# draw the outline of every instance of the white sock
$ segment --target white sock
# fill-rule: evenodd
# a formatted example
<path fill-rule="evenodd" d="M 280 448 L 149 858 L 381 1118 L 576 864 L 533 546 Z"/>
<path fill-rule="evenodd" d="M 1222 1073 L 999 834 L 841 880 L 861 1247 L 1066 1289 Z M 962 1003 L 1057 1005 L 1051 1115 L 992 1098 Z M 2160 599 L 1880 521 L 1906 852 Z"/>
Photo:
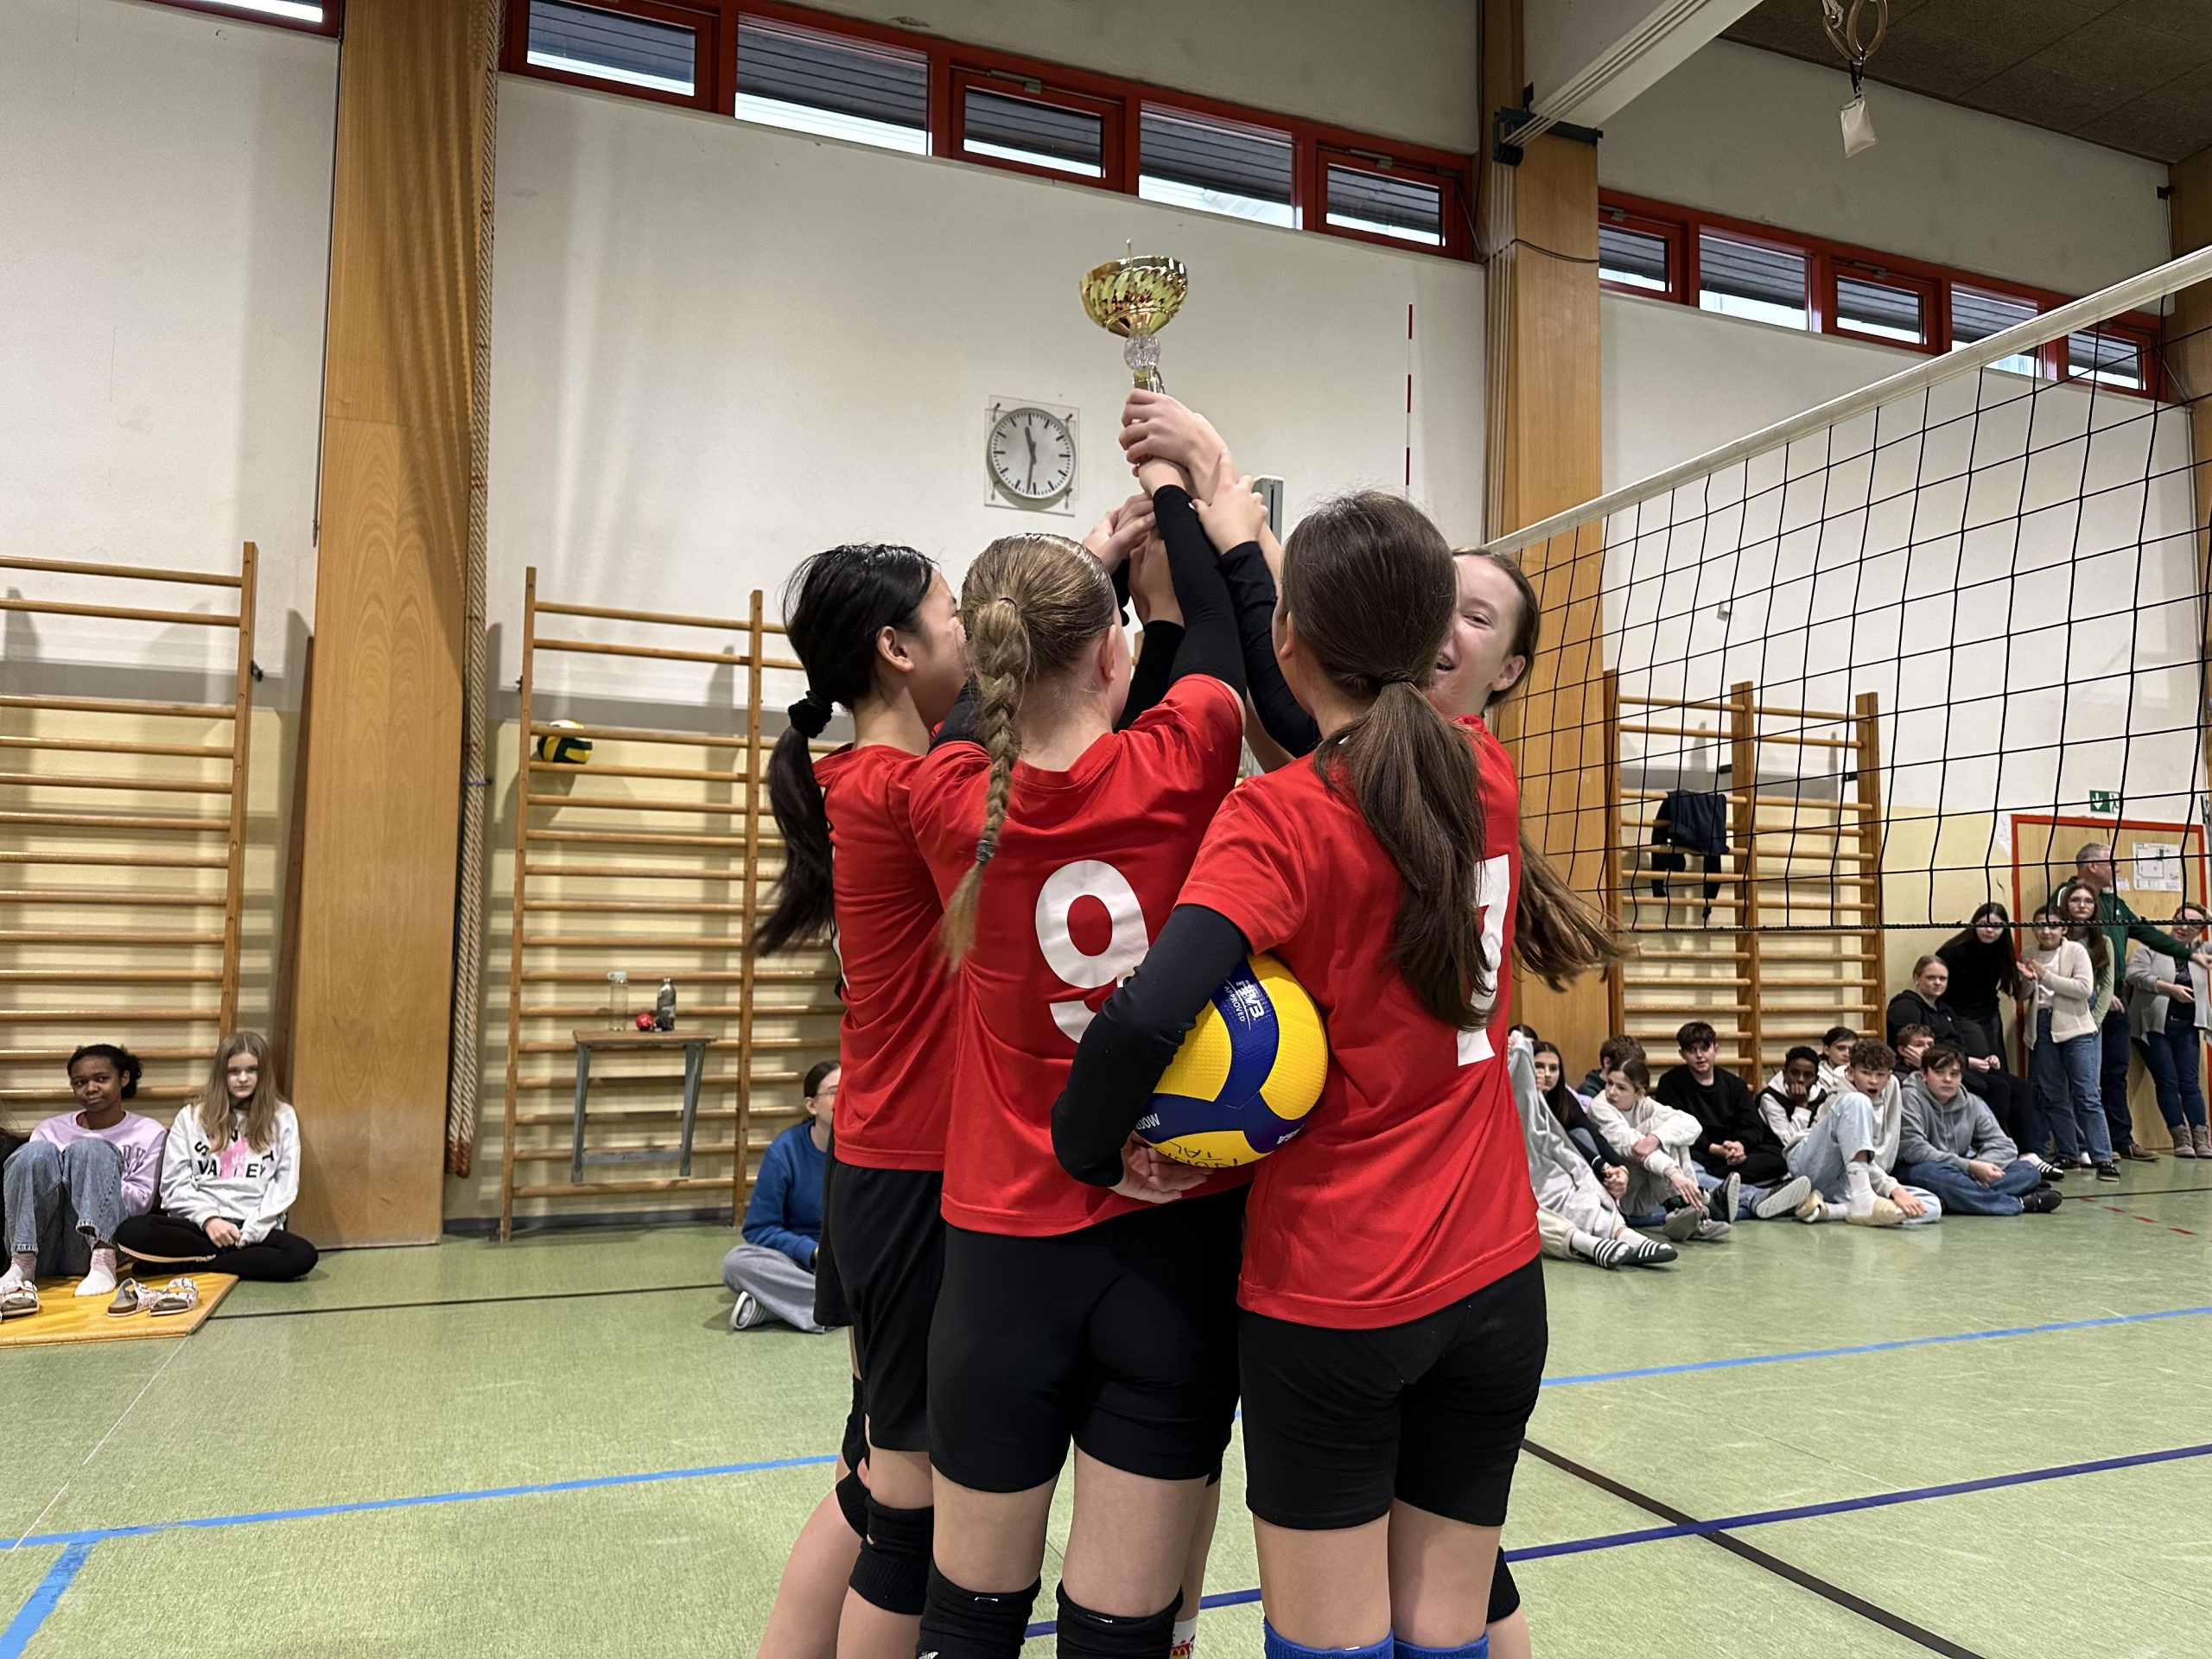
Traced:
<path fill-rule="evenodd" d="M 118 1257 L 113 1246 L 95 1248 L 92 1254 L 90 1270 L 73 1293 L 78 1298 L 88 1298 L 111 1294 L 118 1286 Z"/>
<path fill-rule="evenodd" d="M 1199 1621 L 1195 1617 L 1188 1619 L 1179 1619 L 1174 1623 L 1171 1653 L 1176 1655 L 1188 1655 L 1195 1647 Z"/>
<path fill-rule="evenodd" d="M 6 1273 L 0 1276 L 0 1290 L 10 1289 L 35 1282 L 37 1258 L 36 1251 L 18 1251 L 12 1254 L 10 1266 Z"/>
<path fill-rule="evenodd" d="M 1593 1259 L 1599 1241 L 1592 1235 L 1580 1229 L 1573 1229 L 1570 1237 L 1570 1249 L 1573 1254 L 1585 1259 Z"/>
<path fill-rule="evenodd" d="M 1875 1196 L 1872 1186 L 1869 1166 L 1866 1161 L 1855 1160 L 1847 1163 L 1846 1172 L 1848 1191 L 1847 1214 L 1864 1217 L 1872 1212 Z"/>

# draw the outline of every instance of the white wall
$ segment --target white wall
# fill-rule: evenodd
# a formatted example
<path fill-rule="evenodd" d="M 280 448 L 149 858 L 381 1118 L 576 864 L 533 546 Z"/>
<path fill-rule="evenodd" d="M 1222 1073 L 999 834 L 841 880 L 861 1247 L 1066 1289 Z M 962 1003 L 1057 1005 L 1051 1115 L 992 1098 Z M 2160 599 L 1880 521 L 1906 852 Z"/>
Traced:
<path fill-rule="evenodd" d="M 881 22 L 907 24 L 917 16 L 946 38 L 1383 136 L 1468 153 L 1478 149 L 1483 128 L 1478 70 L 1479 7 L 1467 0 L 1363 0 L 1357 7 L 1330 0 L 824 0 L 825 9 Z"/>
<path fill-rule="evenodd" d="M 312 619 L 312 547 L 338 45 L 328 39 L 120 0 L 12 0 L 0 12 L 0 502 L 10 550 L 67 560 L 234 569 L 242 541 L 256 540 L 263 555 L 259 658 L 276 675 L 292 618 Z M 16 616 L 4 632 L 8 659 L 151 664 L 228 676 L 229 633 L 203 627 L 157 630 Z M 8 592 L 117 602 L 115 594 L 54 577 L 0 573 Z M 183 588 L 122 602 L 228 609 L 218 595 Z"/>
<path fill-rule="evenodd" d="M 1848 162 L 1842 154 L 1837 112 L 1850 93 L 1847 74 L 1733 42 L 1717 40 L 1607 122 L 1598 156 L 1602 186 L 2071 294 L 2087 294 L 2168 258 L 2164 167 L 2090 143 L 1885 86 L 1868 87 L 1879 143 Z"/>
<path fill-rule="evenodd" d="M 1076 297 L 1078 276 L 1124 245 L 1180 255 L 1192 269 L 1191 299 L 1161 340 L 1167 385 L 1216 417 L 1247 468 L 1284 474 L 1291 509 L 1356 484 L 1403 487 L 1410 442 L 1414 495 L 1459 538 L 1479 534 L 1483 310 L 1481 270 L 1440 257 L 1193 213 L 969 164 L 899 156 L 512 77 L 501 83 L 489 584 L 500 684 L 513 683 L 524 567 L 538 566 L 541 594 L 567 601 L 740 616 L 754 587 L 771 594 L 804 553 L 845 539 L 903 539 L 944 560 L 954 579 L 991 538 L 1035 526 L 1078 535 L 1133 487 L 1113 439 L 1128 383 L 1117 342 L 1090 324 Z M 1035 514 L 988 505 L 982 461 L 987 403 L 1002 396 L 1077 407 L 1081 456 L 1072 515 Z M 594 695 L 699 696 L 712 686 L 699 677 L 568 663 L 559 684 Z"/>

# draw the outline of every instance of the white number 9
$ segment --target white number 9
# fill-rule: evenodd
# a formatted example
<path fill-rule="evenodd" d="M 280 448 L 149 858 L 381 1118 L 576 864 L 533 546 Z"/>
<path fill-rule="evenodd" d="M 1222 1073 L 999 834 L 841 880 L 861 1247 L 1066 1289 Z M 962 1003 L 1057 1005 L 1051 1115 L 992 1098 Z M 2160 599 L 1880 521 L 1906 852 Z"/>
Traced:
<path fill-rule="evenodd" d="M 1141 906 L 1128 879 L 1110 864 L 1091 859 L 1064 865 L 1044 882 L 1034 909 L 1038 942 L 1047 965 L 1068 985 L 1086 992 L 1114 982 L 1141 963 L 1149 945 Z M 1110 921 L 1110 936 L 1103 950 L 1095 955 L 1084 952 L 1073 938 L 1068 924 L 1075 901 L 1087 896 L 1103 904 Z M 1071 1041 L 1079 1041 L 1094 1013 L 1080 998 L 1049 1003 L 1052 1020 Z"/>

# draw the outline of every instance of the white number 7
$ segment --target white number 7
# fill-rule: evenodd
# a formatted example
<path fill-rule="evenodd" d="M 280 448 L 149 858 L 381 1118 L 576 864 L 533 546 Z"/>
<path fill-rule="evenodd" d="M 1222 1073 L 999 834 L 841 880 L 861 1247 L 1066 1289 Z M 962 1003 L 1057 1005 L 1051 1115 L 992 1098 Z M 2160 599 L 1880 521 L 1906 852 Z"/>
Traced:
<path fill-rule="evenodd" d="M 1493 995 L 1477 1001 L 1476 1012 L 1486 1018 L 1494 1001 L 1496 986 L 1511 968 L 1501 959 L 1505 904 L 1510 890 L 1510 867 L 1508 856 L 1499 855 L 1486 859 L 1478 871 L 1478 893 L 1484 953 L 1492 969 Z M 1458 1032 L 1458 1064 L 1462 1067 L 1494 1058 L 1494 1051 L 1485 1027 Z"/>

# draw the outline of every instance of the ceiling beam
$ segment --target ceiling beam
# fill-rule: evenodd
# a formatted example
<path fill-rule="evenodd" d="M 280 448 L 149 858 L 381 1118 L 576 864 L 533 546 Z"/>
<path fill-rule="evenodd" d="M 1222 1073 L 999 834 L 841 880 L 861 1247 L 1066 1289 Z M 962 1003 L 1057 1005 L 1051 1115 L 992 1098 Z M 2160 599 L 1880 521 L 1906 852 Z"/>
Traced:
<path fill-rule="evenodd" d="M 1546 0 L 1525 9 L 1523 54 L 1528 81 L 1535 86 L 1534 121 L 1520 128 L 1516 142 L 1558 125 L 1597 128 L 1753 8 L 1758 0 Z"/>

